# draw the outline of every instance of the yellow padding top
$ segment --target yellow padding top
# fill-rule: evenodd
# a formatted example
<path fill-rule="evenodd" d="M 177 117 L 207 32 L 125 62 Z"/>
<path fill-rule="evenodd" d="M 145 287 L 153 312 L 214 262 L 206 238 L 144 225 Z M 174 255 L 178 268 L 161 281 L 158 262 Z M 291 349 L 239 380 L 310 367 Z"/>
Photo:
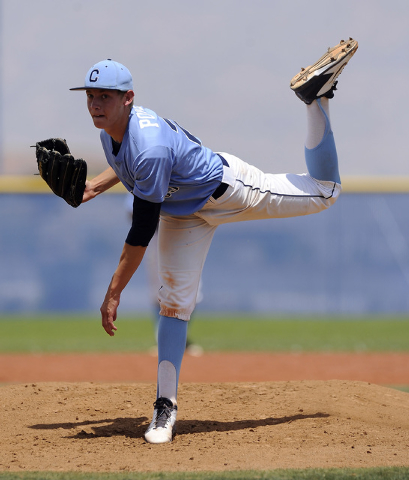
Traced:
<path fill-rule="evenodd" d="M 409 176 L 344 176 L 342 179 L 342 193 L 409 193 Z M 22 175 L 8 176 L 0 176 L 0 193 L 53 193 L 39 175 Z M 125 188 L 120 182 L 116 185 L 105 193 L 127 193 Z"/>
<path fill-rule="evenodd" d="M 37 193 L 41 194 L 48 193 L 53 193 L 45 182 L 40 175 L 35 175 L 29 176 L 23 175 L 9 176 L 0 176 L 0 193 Z M 119 183 L 106 192 L 108 193 L 126 193 L 125 187 L 120 183 Z"/>

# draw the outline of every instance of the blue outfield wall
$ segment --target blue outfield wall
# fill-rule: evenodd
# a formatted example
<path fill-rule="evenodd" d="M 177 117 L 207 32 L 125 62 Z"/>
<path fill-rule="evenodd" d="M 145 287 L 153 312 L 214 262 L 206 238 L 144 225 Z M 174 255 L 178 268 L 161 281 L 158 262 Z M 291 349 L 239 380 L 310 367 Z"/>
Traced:
<path fill-rule="evenodd" d="M 200 305 L 200 312 L 238 311 L 273 314 L 336 314 L 409 313 L 409 222 L 409 194 L 342 194 L 336 204 L 327 211 L 306 217 L 249 222 L 225 225 L 218 228 L 203 273 L 203 300 Z M 105 194 L 75 210 L 51 194 L 4 194 L 0 195 L 0 312 L 34 313 L 59 311 L 98 312 L 113 272 L 116 267 L 129 226 L 124 194 Z M 120 312 L 140 314 L 151 310 L 151 299 L 145 269 L 143 264 L 122 295 Z"/>

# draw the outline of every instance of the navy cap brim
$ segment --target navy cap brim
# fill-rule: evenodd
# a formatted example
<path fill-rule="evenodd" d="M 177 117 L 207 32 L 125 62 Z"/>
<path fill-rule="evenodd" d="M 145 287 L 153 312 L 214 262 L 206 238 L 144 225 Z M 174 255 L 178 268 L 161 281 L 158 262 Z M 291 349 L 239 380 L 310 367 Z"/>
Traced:
<path fill-rule="evenodd" d="M 93 89 L 98 90 L 114 90 L 111 88 L 99 86 L 97 87 L 89 86 L 85 86 L 81 87 L 77 87 L 68 89 L 72 91 L 91 90 Z"/>
<path fill-rule="evenodd" d="M 100 90 L 115 90 L 125 92 L 126 92 L 132 89 L 126 90 L 121 90 L 117 88 L 110 88 L 101 86 L 95 87 L 90 87 L 92 86 L 87 87 L 83 86 L 85 87 L 79 87 L 71 88 L 68 90 L 73 91 L 79 91 L 84 90 L 82 91 L 89 90 L 93 90 L 91 89 Z"/>

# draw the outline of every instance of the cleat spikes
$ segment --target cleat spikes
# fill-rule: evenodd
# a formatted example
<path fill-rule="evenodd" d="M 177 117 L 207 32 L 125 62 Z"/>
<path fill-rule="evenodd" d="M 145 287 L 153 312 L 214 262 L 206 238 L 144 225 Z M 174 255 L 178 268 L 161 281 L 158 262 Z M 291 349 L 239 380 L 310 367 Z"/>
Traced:
<path fill-rule="evenodd" d="M 308 105 L 317 99 L 322 97 L 333 98 L 336 89 L 338 77 L 348 62 L 355 53 L 358 47 L 358 42 L 351 37 L 347 42 L 343 40 L 337 45 L 332 48 L 329 48 L 327 52 L 313 64 L 305 68 L 302 68 L 300 72 L 291 79 L 290 86 L 293 91 L 302 101 Z"/>

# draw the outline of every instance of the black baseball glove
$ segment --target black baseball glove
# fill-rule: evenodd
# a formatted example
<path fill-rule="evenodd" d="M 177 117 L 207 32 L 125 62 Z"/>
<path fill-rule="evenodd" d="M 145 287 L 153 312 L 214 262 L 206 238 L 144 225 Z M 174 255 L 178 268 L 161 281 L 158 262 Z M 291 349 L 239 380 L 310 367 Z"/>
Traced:
<path fill-rule="evenodd" d="M 82 159 L 74 159 L 65 140 L 58 138 L 51 138 L 36 143 L 36 156 L 39 172 L 41 176 L 56 195 L 64 199 L 67 203 L 73 207 L 78 207 L 82 201 L 84 192 L 87 173 L 87 163 Z"/>

